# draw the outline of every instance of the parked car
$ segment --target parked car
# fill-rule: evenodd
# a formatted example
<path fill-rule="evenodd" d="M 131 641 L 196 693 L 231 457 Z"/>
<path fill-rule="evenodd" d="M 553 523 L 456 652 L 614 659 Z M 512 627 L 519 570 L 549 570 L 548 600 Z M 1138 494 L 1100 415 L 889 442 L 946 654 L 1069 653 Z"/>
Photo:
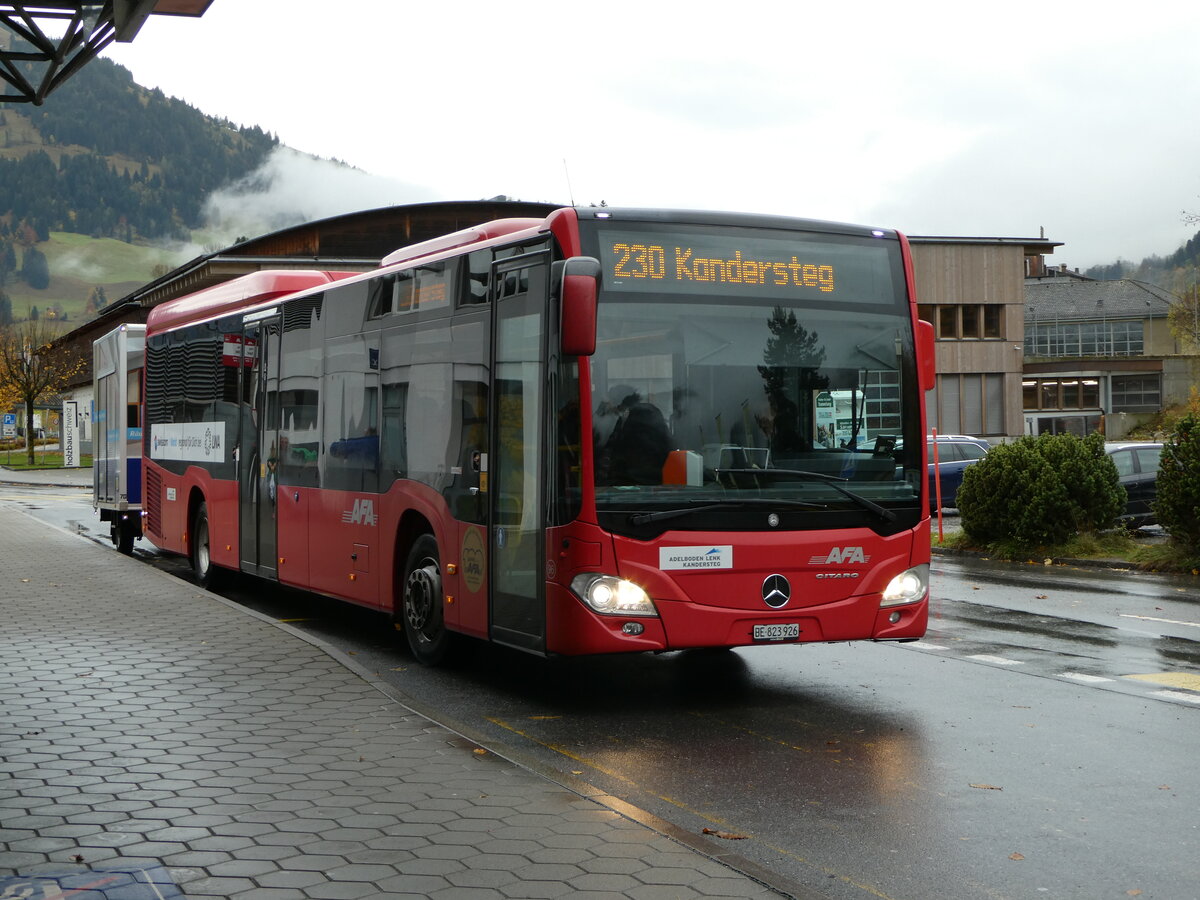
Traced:
<path fill-rule="evenodd" d="M 1110 442 L 1105 445 L 1106 452 L 1113 460 L 1118 472 L 1120 484 L 1126 489 L 1128 500 L 1124 511 L 1119 517 L 1119 522 L 1127 528 L 1134 529 L 1157 523 L 1152 504 L 1156 497 L 1156 482 L 1163 443 L 1139 442 Z"/>
<path fill-rule="evenodd" d="M 931 511 L 937 512 L 937 483 L 940 479 L 942 507 L 956 508 L 956 495 L 966 468 L 986 456 L 990 446 L 986 440 L 964 435 L 940 434 L 936 436 L 937 463 L 935 467 L 935 442 L 933 436 L 927 436 L 929 500 Z"/>

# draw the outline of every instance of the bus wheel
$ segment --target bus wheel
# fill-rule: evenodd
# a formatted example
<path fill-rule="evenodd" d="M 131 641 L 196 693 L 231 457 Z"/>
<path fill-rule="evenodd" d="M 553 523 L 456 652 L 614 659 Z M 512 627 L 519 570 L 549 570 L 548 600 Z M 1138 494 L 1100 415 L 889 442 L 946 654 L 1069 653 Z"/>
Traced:
<path fill-rule="evenodd" d="M 401 603 L 404 630 L 414 657 L 422 664 L 435 665 L 443 661 L 450 647 L 452 636 L 444 627 L 442 585 L 436 540 L 427 533 L 416 540 L 407 558 Z"/>
<path fill-rule="evenodd" d="M 192 551 L 191 558 L 193 573 L 200 586 L 206 589 L 214 589 L 220 584 L 220 569 L 212 564 L 210 546 L 210 531 L 206 503 L 200 503 L 193 521 L 192 532 Z"/>

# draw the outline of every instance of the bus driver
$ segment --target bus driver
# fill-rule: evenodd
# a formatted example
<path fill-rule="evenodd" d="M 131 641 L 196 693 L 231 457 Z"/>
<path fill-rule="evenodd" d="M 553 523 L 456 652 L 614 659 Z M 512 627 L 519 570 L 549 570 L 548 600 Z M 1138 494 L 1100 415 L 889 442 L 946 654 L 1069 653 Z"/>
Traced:
<path fill-rule="evenodd" d="M 602 458 L 606 463 L 607 484 L 661 484 L 663 468 L 671 448 L 671 436 L 661 411 L 653 404 L 642 400 L 640 395 L 632 386 L 620 385 L 609 392 L 616 404 L 605 404 L 615 414 L 616 420 L 604 446 Z"/>

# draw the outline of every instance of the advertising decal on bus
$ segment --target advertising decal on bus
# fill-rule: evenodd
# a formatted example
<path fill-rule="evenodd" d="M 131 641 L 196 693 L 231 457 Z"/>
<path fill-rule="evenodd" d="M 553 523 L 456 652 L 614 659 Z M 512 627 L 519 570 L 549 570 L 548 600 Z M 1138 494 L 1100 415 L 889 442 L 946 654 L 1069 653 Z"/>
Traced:
<path fill-rule="evenodd" d="M 154 424 L 151 429 L 150 456 L 154 459 L 216 463 L 225 463 L 225 422 L 201 422 L 200 423 Z"/>

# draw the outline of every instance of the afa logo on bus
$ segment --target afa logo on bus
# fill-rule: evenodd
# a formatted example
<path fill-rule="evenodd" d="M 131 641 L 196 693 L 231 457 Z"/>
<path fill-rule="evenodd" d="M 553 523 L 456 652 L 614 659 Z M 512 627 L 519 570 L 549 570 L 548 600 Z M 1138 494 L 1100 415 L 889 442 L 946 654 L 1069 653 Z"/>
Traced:
<path fill-rule="evenodd" d="M 374 511 L 373 500 L 364 498 L 355 499 L 353 509 L 342 511 L 342 523 L 373 526 L 377 525 L 377 517 Z"/>
<path fill-rule="evenodd" d="M 826 556 L 816 555 L 810 557 L 809 565 L 848 564 L 866 564 L 871 558 L 865 554 L 861 546 L 848 546 L 846 547 L 832 547 Z"/>

